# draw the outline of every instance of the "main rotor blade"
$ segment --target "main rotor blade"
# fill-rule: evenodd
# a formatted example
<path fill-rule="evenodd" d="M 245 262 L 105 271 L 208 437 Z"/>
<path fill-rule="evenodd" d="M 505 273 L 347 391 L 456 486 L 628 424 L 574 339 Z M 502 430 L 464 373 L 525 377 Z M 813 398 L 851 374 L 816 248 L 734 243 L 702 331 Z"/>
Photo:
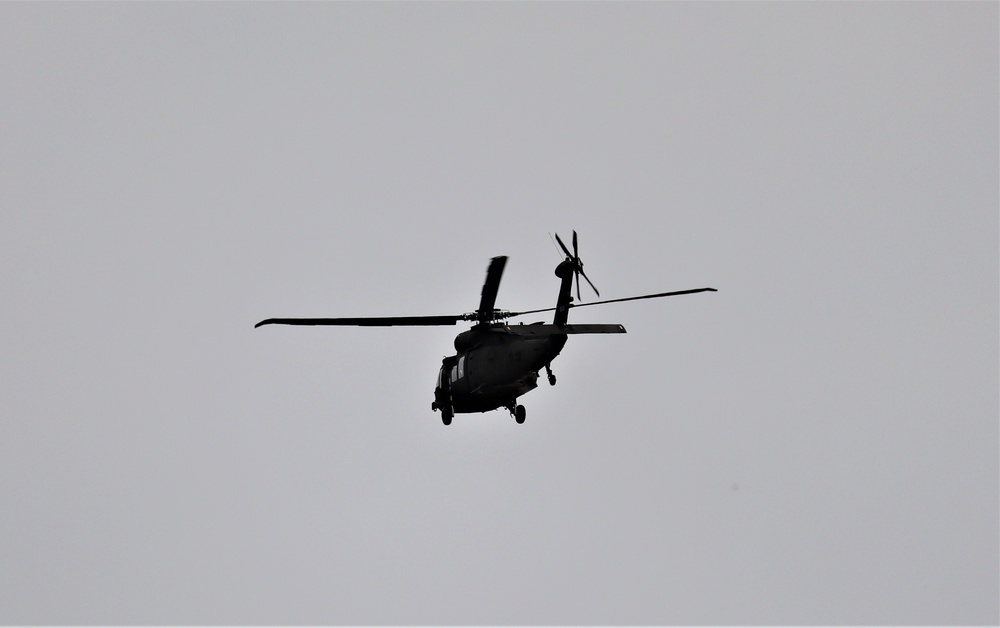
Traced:
<path fill-rule="evenodd" d="M 552 307 L 546 308 L 524 311 L 516 312 L 509 312 L 505 314 L 504 318 L 511 318 L 518 317 L 523 315 L 549 312 L 554 311 L 558 308 Z"/>
<path fill-rule="evenodd" d="M 572 245 L 573 243 L 573 258 L 579 262 L 578 247 L 578 241 L 577 232 L 573 229 Z"/>
<path fill-rule="evenodd" d="M 629 301 L 664 297 L 691 294 L 703 292 L 716 292 L 717 290 L 713 288 L 696 289 L 668 292 L 615 299 L 586 303 L 577 303 L 569 304 L 572 308 L 595 305 Z"/>
<path fill-rule="evenodd" d="M 717 290 L 713 288 L 702 288 L 700 289 L 695 289 L 660 293 L 601 301 L 586 303 L 573 303 L 569 304 L 569 308 L 574 308 L 587 306 L 620 302 L 664 297 L 698 293 L 703 292 L 716 292 Z M 512 318 L 524 315 L 556 311 L 556 307 L 545 308 L 516 312 L 507 312 L 504 318 Z"/>
<path fill-rule="evenodd" d="M 264 320 L 256 324 L 255 328 L 270 324 L 311 326 L 316 325 L 345 326 L 431 326 L 454 325 L 460 320 L 466 319 L 461 315 L 454 316 L 428 316 L 406 317 L 371 317 L 349 318 L 273 318 Z"/>
<path fill-rule="evenodd" d="M 499 256 L 491 259 L 481 294 L 481 300 L 476 313 L 478 322 L 485 322 L 492 319 L 497 293 L 505 266 L 508 258 L 505 256 Z"/>

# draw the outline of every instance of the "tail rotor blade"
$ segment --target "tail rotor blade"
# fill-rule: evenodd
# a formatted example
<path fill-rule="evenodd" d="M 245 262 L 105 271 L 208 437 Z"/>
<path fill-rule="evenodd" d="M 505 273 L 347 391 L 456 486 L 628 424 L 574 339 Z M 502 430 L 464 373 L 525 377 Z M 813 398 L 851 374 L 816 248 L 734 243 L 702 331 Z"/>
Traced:
<path fill-rule="evenodd" d="M 600 297 L 600 294 L 598 290 L 591 281 L 586 275 L 581 268 L 579 272 L 584 278 L 593 290 L 598 297 Z"/>
<path fill-rule="evenodd" d="M 556 232 L 555 238 L 559 245 L 562 249 L 566 255 L 566 256 L 572 258 L 576 258 L 570 252 Z"/>

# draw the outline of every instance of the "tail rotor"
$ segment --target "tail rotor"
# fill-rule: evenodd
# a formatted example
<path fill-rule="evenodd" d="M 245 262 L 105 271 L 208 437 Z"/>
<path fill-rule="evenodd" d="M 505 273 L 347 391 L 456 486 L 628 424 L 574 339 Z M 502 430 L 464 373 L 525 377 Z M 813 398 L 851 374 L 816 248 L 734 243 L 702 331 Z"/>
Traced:
<path fill-rule="evenodd" d="M 583 264 L 578 253 L 578 238 L 577 233 L 574 229 L 572 239 L 573 251 L 572 253 L 558 235 L 559 234 L 555 234 L 555 238 L 559 245 L 567 256 L 567 261 L 572 263 L 576 287 L 577 301 L 582 300 L 579 279 L 581 275 L 593 290 L 598 297 L 600 297 L 599 291 L 585 273 L 583 269 Z"/>

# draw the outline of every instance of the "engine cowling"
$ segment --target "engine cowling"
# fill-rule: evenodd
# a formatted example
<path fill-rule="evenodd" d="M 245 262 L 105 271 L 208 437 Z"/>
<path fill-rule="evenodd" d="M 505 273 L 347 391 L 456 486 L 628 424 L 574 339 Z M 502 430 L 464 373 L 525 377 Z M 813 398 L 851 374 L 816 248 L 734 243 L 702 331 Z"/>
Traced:
<path fill-rule="evenodd" d="M 477 338 L 480 334 L 475 330 L 468 330 L 460 333 L 454 340 L 454 346 L 457 352 L 464 352 L 470 349 L 477 344 Z"/>
<path fill-rule="evenodd" d="M 495 323 L 488 326 L 477 326 L 472 328 L 457 335 L 454 341 L 455 348 L 459 353 L 463 353 L 486 342 L 496 343 L 503 342 L 506 336 L 502 333 L 506 326 L 501 323 Z"/>

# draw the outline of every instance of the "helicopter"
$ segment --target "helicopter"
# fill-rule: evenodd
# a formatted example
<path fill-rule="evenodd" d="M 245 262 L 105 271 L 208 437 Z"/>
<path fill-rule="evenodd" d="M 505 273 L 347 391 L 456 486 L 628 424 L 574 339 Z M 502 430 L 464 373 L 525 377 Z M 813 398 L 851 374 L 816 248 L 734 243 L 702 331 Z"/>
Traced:
<path fill-rule="evenodd" d="M 578 307 L 717 291 L 711 287 L 659 293 L 583 303 L 580 291 L 581 275 L 599 298 L 601 294 L 584 272 L 578 249 L 578 234 L 573 230 L 572 252 L 556 233 L 555 238 L 566 257 L 554 269 L 560 283 L 555 307 L 516 312 L 498 309 L 494 305 L 508 256 L 493 257 L 489 262 L 478 308 L 473 312 L 456 315 L 428 316 L 330 318 L 271 318 L 260 321 L 254 328 L 269 325 L 395 326 L 435 326 L 454 325 L 461 321 L 474 322 L 471 328 L 458 334 L 454 341 L 455 355 L 445 357 L 439 370 L 431 410 L 440 411 L 443 425 L 450 425 L 456 413 L 480 413 L 506 408 L 518 424 L 525 423 L 526 411 L 517 399 L 536 388 L 540 370 L 544 369 L 549 385 L 557 383 L 550 364 L 561 352 L 569 335 L 627 333 L 622 324 L 568 324 L 568 310 Z M 553 322 L 509 325 L 502 321 L 520 316 L 554 311 Z M 571 293 L 575 279 L 576 301 Z"/>

